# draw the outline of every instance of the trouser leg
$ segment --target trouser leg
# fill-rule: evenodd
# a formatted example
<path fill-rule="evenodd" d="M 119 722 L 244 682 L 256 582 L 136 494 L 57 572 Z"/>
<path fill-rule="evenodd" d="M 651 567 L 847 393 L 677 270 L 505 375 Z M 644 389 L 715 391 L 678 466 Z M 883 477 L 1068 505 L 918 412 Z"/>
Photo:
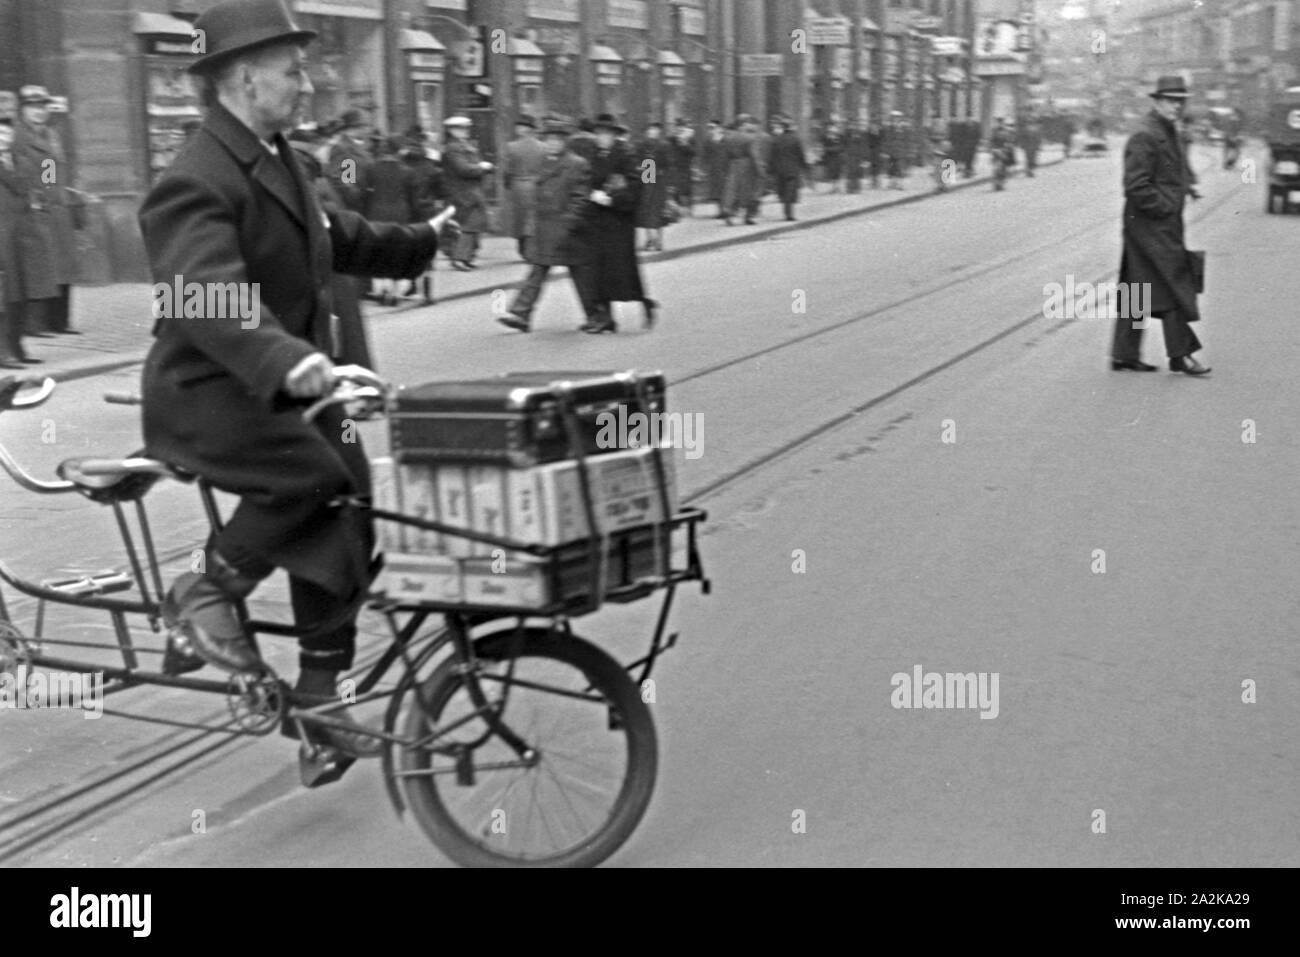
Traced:
<path fill-rule="evenodd" d="M 322 671 L 341 671 L 351 668 L 355 652 L 356 616 L 361 607 L 355 600 L 351 602 L 306 579 L 290 577 L 290 595 L 296 629 L 307 633 L 299 638 L 301 668 Z"/>
<path fill-rule="evenodd" d="M 475 257 L 478 246 L 479 233 L 475 232 L 461 232 L 455 248 L 455 255 L 451 258 L 463 262 L 472 262 Z"/>
<path fill-rule="evenodd" d="M 47 301 L 49 307 L 48 320 L 48 331 L 59 332 L 66 332 L 70 327 L 70 285 L 62 284 L 58 286 L 59 295 L 53 299 Z"/>
<path fill-rule="evenodd" d="M 539 297 L 550 268 L 548 265 L 532 264 L 530 269 L 509 310 L 512 313 L 525 319 L 530 316 Z"/>
<path fill-rule="evenodd" d="M 1170 310 L 1160 316 L 1162 322 L 1167 355 L 1171 359 L 1190 356 L 1201 348 L 1201 344 L 1188 322 L 1183 321 L 1181 313 L 1177 310 Z"/>
<path fill-rule="evenodd" d="M 569 267 L 570 276 L 583 308 L 587 321 L 592 322 L 596 321 L 599 313 L 599 305 L 596 267 L 590 263 L 573 265 Z"/>
<path fill-rule="evenodd" d="M 1114 333 L 1112 351 L 1112 358 L 1117 361 L 1124 362 L 1134 362 L 1140 360 L 1140 349 L 1143 331 L 1143 318 L 1121 315 L 1116 319 Z"/>
<path fill-rule="evenodd" d="M 25 355 L 21 341 L 23 316 L 22 303 L 16 302 L 6 303 L 0 302 L 0 354 L 13 359 L 19 359 Z"/>

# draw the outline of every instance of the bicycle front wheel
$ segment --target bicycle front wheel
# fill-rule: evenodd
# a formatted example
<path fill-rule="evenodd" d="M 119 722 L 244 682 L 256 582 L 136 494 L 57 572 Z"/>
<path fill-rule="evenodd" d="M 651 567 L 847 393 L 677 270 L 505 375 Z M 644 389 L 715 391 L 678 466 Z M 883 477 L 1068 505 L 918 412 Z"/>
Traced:
<path fill-rule="evenodd" d="M 404 721 L 399 776 L 414 817 L 436 846 L 462 866 L 594 866 L 612 854 L 633 832 L 649 804 L 657 769 L 657 746 L 652 717 L 634 682 L 616 660 L 588 641 L 539 629 L 501 632 L 476 641 L 478 696 L 457 657 L 444 661 L 415 690 Z"/>

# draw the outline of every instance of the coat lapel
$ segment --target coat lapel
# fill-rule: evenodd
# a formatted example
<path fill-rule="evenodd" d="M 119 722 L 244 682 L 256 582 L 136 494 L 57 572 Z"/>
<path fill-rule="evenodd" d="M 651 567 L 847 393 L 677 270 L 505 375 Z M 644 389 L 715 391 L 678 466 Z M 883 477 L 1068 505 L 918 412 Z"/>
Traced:
<path fill-rule="evenodd" d="M 286 163 L 296 161 L 287 152 L 288 148 L 283 138 L 277 135 L 275 141 L 284 158 L 280 159 L 268 152 L 253 132 L 219 103 L 210 109 L 204 128 L 212 135 L 246 168 L 250 169 L 250 176 L 279 203 L 300 227 L 306 227 L 304 205 L 296 183 Z"/>

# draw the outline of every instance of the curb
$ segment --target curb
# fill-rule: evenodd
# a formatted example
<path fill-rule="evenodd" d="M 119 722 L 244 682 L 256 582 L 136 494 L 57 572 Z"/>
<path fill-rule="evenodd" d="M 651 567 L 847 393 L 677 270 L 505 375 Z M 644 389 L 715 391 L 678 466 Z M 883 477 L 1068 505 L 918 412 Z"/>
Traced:
<path fill-rule="evenodd" d="M 792 232 L 925 200 L 941 194 L 931 188 L 859 208 L 838 211 L 792 222 L 782 222 L 674 249 L 640 256 L 642 264 L 668 261 L 699 253 L 709 252 L 771 236 Z M 104 360 L 50 372 L 45 375 L 57 382 L 67 382 L 109 373 L 142 363 L 145 357 L 143 352 L 137 355 Z M 436 297 L 435 305 L 488 295 L 497 290 L 518 288 L 522 282 L 514 280 L 504 283 L 495 283 Z M 430 308 L 421 302 L 404 305 L 366 316 L 371 321 L 417 309 Z M 951 193 L 992 182 L 992 176 L 986 173 L 950 186 L 946 192 Z M 1064 156 L 1037 163 L 1037 170 L 1065 162 Z M 1023 176 L 1023 167 L 1018 165 L 1009 178 Z"/>

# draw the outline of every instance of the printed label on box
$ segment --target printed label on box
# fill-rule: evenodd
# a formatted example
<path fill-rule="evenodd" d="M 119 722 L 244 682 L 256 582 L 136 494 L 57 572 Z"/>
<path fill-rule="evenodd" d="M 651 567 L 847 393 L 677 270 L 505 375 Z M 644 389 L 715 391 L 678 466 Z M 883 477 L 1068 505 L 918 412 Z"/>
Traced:
<path fill-rule="evenodd" d="M 471 512 L 470 489 L 465 466 L 439 465 L 431 472 L 436 479 L 437 499 L 441 523 L 467 529 L 471 528 L 470 519 Z M 457 557 L 467 557 L 473 553 L 474 543 L 465 538 L 449 534 L 443 536 L 443 549 L 447 554 Z"/>
<path fill-rule="evenodd" d="M 402 601 L 432 601 L 459 602 L 463 600 L 462 577 L 456 560 L 443 556 L 423 555 L 412 555 L 393 553 L 385 556 L 385 565 L 382 577 L 382 591 L 391 599 Z"/>
<path fill-rule="evenodd" d="M 397 467 L 392 457 L 381 457 L 371 461 L 371 473 L 372 501 L 375 508 L 393 512 L 406 513 L 402 506 L 401 489 L 397 474 Z M 375 519 L 378 547 L 385 552 L 402 550 L 401 533 L 403 526 L 390 520 Z"/>
<path fill-rule="evenodd" d="M 412 517 L 432 521 L 439 521 L 437 495 L 432 472 L 428 467 L 408 464 L 400 466 L 403 505 L 405 513 Z M 401 551 L 420 554 L 440 553 L 443 549 L 443 536 L 438 532 L 409 525 L 401 526 Z"/>
<path fill-rule="evenodd" d="M 479 558 L 461 559 L 464 601 L 477 604 L 542 608 L 548 603 L 545 570 L 545 563 L 531 557 L 507 558 L 502 571 L 494 571 L 492 558 Z M 497 568 L 503 568 L 498 561 Z"/>

